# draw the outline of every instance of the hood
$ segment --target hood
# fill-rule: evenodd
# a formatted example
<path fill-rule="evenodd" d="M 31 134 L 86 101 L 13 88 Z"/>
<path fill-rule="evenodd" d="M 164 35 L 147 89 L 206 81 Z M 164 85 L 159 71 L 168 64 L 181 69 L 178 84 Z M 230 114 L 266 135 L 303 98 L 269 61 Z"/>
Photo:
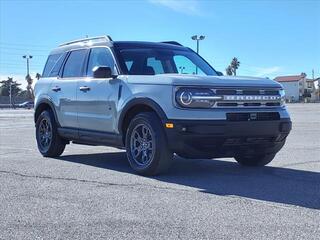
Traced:
<path fill-rule="evenodd" d="M 159 74 L 157 75 L 149 75 L 145 76 L 137 75 L 128 75 L 127 77 L 129 83 L 144 84 L 168 85 L 181 86 L 204 86 L 227 87 L 256 87 L 279 88 L 283 87 L 279 83 L 270 79 L 264 78 L 249 77 L 231 76 L 203 76 L 193 75 L 171 74 Z"/>

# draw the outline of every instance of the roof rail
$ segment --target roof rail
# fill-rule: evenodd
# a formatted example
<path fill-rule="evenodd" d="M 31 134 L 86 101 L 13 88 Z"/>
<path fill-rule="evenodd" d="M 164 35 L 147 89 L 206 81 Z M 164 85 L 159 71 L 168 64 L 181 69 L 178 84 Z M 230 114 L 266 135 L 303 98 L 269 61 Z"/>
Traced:
<path fill-rule="evenodd" d="M 108 35 L 104 36 L 100 36 L 96 37 L 86 38 L 75 40 L 58 45 L 60 46 L 64 46 L 80 42 L 83 42 L 95 40 L 103 40 L 107 42 L 108 41 L 113 41 L 111 37 Z"/>
<path fill-rule="evenodd" d="M 160 43 L 164 43 L 169 44 L 180 46 L 184 46 L 183 45 L 175 41 L 164 41 Z"/>

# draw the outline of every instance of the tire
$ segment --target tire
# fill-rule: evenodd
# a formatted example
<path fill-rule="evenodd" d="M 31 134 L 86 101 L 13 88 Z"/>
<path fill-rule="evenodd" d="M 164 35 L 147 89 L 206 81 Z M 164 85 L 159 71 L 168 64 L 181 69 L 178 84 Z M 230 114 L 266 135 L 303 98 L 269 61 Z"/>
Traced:
<path fill-rule="evenodd" d="M 36 137 L 38 149 L 41 154 L 45 157 L 56 157 L 61 155 L 65 149 L 66 143 L 63 139 L 60 138 L 57 131 L 57 124 L 53 115 L 52 111 L 51 111 L 46 110 L 41 113 L 36 122 Z"/>
<path fill-rule="evenodd" d="M 267 154 L 263 155 L 245 156 L 236 156 L 235 158 L 237 162 L 241 165 L 246 166 L 264 166 L 271 162 L 274 159 L 275 155 L 276 154 Z"/>
<path fill-rule="evenodd" d="M 166 138 L 165 133 L 160 120 L 156 114 L 152 112 L 145 112 L 137 115 L 132 119 L 127 130 L 126 137 L 126 148 L 127 156 L 129 163 L 133 170 L 139 174 L 148 176 L 155 175 L 165 172 L 170 166 L 173 158 L 173 153 L 169 150 Z"/>

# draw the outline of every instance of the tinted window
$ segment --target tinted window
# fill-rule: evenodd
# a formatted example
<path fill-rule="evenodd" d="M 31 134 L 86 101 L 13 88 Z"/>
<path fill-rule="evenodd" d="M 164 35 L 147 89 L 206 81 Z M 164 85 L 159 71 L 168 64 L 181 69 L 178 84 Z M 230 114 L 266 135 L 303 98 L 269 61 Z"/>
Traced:
<path fill-rule="evenodd" d="M 173 57 L 174 61 L 174 62 L 177 68 L 179 73 L 182 74 L 192 74 L 203 75 L 207 75 L 200 69 L 188 58 L 184 56 L 180 55 L 177 55 Z"/>
<path fill-rule="evenodd" d="M 52 69 L 55 65 L 57 61 L 58 61 L 62 54 L 52 54 L 54 55 L 50 55 L 47 60 L 45 67 L 43 71 L 42 77 L 48 77 Z"/>
<path fill-rule="evenodd" d="M 55 77 L 59 75 L 59 72 L 65 58 L 66 54 L 67 53 L 65 53 L 61 55 L 53 67 L 49 75 L 51 77 Z"/>
<path fill-rule="evenodd" d="M 71 77 L 79 77 L 83 76 L 82 71 L 83 64 L 85 59 L 87 50 L 83 49 L 85 50 L 76 50 L 71 52 L 68 58 L 64 67 L 63 76 L 64 78 Z"/>
<path fill-rule="evenodd" d="M 169 73 L 173 73 L 203 75 L 217 75 L 214 69 L 198 55 L 192 51 L 185 49 L 157 48 L 136 48 L 124 47 L 116 50 L 119 60 L 125 74 L 134 75 L 148 75 Z"/>
<path fill-rule="evenodd" d="M 97 66 L 107 66 L 111 68 L 113 71 L 114 67 L 114 61 L 112 56 L 109 50 L 105 48 L 92 48 L 90 52 L 90 55 L 88 63 L 87 72 L 87 76 L 93 76 L 93 68 Z"/>
<path fill-rule="evenodd" d="M 164 73 L 163 66 L 161 61 L 156 59 L 153 56 L 152 58 L 148 58 L 147 61 L 147 67 L 152 68 L 155 74 L 160 74 Z"/>

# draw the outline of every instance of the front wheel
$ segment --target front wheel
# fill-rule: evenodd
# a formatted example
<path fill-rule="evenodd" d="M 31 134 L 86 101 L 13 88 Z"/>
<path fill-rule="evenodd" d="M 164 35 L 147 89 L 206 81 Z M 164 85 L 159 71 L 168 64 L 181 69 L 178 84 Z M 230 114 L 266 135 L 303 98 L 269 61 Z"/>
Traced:
<path fill-rule="evenodd" d="M 126 136 L 126 148 L 128 160 L 131 166 L 138 174 L 145 175 L 155 175 L 166 171 L 169 167 L 172 161 L 173 157 L 173 153 L 169 150 L 166 139 L 165 133 L 160 120 L 156 114 L 152 112 L 146 112 L 137 115 L 133 118 L 129 125 Z"/>
<path fill-rule="evenodd" d="M 244 156 L 236 156 L 235 158 L 237 162 L 241 165 L 246 166 L 264 166 L 271 162 L 274 159 L 275 155 L 276 154 L 266 154 L 262 155 Z"/>

